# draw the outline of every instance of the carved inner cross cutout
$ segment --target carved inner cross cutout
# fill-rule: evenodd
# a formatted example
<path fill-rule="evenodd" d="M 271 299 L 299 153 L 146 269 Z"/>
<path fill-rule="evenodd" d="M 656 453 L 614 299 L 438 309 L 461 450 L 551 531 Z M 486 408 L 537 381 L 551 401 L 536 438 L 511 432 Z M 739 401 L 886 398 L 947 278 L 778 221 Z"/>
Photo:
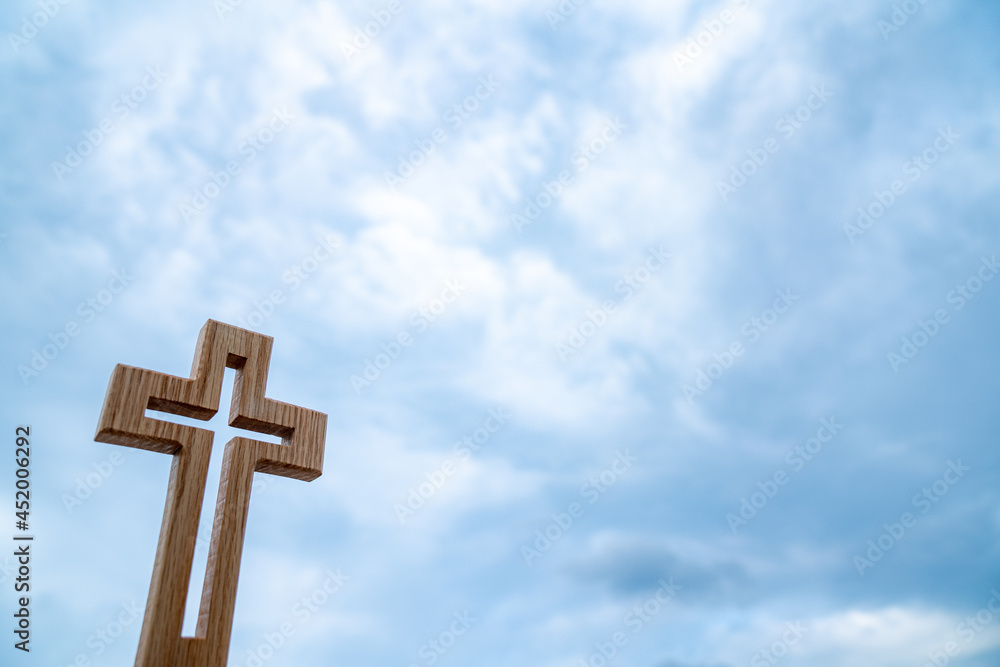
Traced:
<path fill-rule="evenodd" d="M 190 379 L 118 364 L 113 371 L 94 440 L 168 454 L 173 457 L 163 518 L 135 667 L 224 667 L 227 661 L 252 480 L 254 471 L 311 481 L 322 474 L 327 415 L 264 397 L 273 338 L 208 319 L 199 335 Z M 219 491 L 195 637 L 182 637 L 182 626 L 213 439 L 212 431 L 145 417 L 147 409 L 208 421 L 219 409 L 225 367 L 236 369 L 236 374 L 229 418 L 229 426 L 281 437 L 281 445 L 237 436 L 225 445 Z"/>

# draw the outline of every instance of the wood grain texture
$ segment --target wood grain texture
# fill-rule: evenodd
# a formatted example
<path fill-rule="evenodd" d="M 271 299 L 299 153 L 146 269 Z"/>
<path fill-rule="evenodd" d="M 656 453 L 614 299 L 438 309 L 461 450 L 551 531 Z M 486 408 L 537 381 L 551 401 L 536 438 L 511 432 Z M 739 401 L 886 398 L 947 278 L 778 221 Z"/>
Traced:
<path fill-rule="evenodd" d="M 113 371 L 94 440 L 173 455 L 165 507 L 135 665 L 139 667 L 225 667 L 228 654 L 253 473 L 261 472 L 310 481 L 322 475 L 327 415 L 267 398 L 265 394 L 273 338 L 209 319 L 200 332 L 189 379 L 118 364 Z M 237 370 L 228 423 L 233 427 L 280 436 L 281 445 L 237 436 L 225 445 L 221 480 L 195 637 L 181 637 L 184 613 L 213 439 L 212 431 L 145 417 L 147 408 L 207 421 L 218 411 L 225 367 Z"/>

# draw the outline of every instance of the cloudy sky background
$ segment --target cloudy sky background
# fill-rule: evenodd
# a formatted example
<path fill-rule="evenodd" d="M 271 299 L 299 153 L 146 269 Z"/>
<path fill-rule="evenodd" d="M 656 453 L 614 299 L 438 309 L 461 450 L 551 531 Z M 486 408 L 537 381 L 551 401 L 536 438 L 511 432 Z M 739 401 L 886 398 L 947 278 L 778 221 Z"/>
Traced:
<path fill-rule="evenodd" d="M 782 665 L 922 665 L 954 640 L 952 666 L 977 667 L 1000 664 L 1000 617 L 988 611 L 968 625 L 1000 586 L 996 382 L 1000 281 L 975 283 L 999 250 L 1000 6 L 985 0 L 908 2 L 909 15 L 881 0 L 807 3 L 590 0 L 559 17 L 557 2 L 406 2 L 357 54 L 345 48 L 388 2 L 257 3 L 99 3 L 71 0 L 34 32 L 25 26 L 41 5 L 18 0 L 0 8 L 0 198 L 4 425 L 31 424 L 33 433 L 34 633 L 30 657 L 3 643 L 5 665 L 131 665 L 140 630 L 135 618 L 110 645 L 95 638 L 147 593 L 169 469 L 167 456 L 92 442 L 107 382 L 116 362 L 187 376 L 199 329 L 209 317 L 274 336 L 269 396 L 329 413 L 325 472 L 313 484 L 261 476 L 251 507 L 229 665 L 297 665 L 448 665 L 576 667 L 622 631 L 612 664 L 687 667 L 774 664 L 760 653 L 776 646 Z M 917 523 L 861 574 L 856 560 L 907 511 Z M 781 471 L 787 481 L 744 526 L 726 517 Z M 801 470 L 786 457 L 832 419 L 843 426 Z M 510 417 L 467 461 L 453 447 L 482 426 L 493 409 Z M 413 341 L 368 385 L 353 380 L 402 332 Z M 395 507 L 444 466 L 454 473 L 410 516 Z M 907 189 L 865 230 L 847 228 L 898 179 Z M 295 605 L 321 588 L 330 570 L 349 579 L 306 620 Z M 948 319 L 906 364 L 890 361 L 904 346 L 941 309 Z M 736 342 L 743 353 L 700 394 L 689 388 Z M 194 215 L 195 196 L 234 160 L 241 170 Z M 13 535 L 12 451 L 3 458 L 0 498 Z M 466 611 L 475 622 L 444 652 L 428 648 Z M 291 120 L 249 159 L 246 141 L 267 128 L 277 111 Z M 968 469 L 933 502 L 915 499 L 959 462 Z M 31 361 L 70 323 L 80 330 L 52 359 Z M 746 159 L 768 157 L 734 192 L 719 192 Z M 82 161 L 66 156 L 104 121 L 110 130 Z M 117 270 L 129 285 L 91 316 L 86 301 L 103 297 Z M 598 493 L 591 484 L 621 456 L 635 460 Z M 113 472 L 77 504 L 80 480 L 109 465 Z M 8 555 L 0 601 L 9 625 L 14 601 Z M 385 178 L 413 156 L 420 166 L 391 188 Z M 285 622 L 295 630 L 276 651 L 260 650 Z M 576 501 L 583 511 L 566 530 L 551 526 Z M 434 300 L 457 282 L 462 293 L 442 310 Z M 788 622 L 805 629 L 784 656 Z M 679 589 L 665 606 L 654 597 L 671 580 Z M 770 321 L 779 292 L 792 306 Z M 657 609 L 636 629 L 632 609 Z M 220 413 L 216 451 L 230 436 Z M 905 164 L 928 151 L 926 169 Z M 214 457 L 207 503 L 219 478 Z M 953 291 L 971 279 L 972 299 Z M 437 311 L 424 328 L 420 308 Z"/>

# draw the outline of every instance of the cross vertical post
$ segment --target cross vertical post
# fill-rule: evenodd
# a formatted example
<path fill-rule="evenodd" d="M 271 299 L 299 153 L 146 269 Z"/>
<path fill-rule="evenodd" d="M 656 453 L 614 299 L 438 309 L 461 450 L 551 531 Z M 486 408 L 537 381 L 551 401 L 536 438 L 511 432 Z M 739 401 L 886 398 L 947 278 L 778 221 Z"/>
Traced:
<path fill-rule="evenodd" d="M 226 667 L 253 475 L 254 471 L 311 481 L 322 474 L 327 414 L 265 398 L 273 338 L 208 319 L 199 335 L 190 379 L 118 364 L 113 371 L 94 440 L 168 454 L 173 457 L 160 533 L 136 660 L 135 667 Z M 228 423 L 234 427 L 281 437 L 281 445 L 237 436 L 225 444 L 222 474 L 195 637 L 181 637 L 183 619 L 213 439 L 212 431 L 145 417 L 147 408 L 207 421 L 218 411 L 225 367 L 237 370 Z"/>

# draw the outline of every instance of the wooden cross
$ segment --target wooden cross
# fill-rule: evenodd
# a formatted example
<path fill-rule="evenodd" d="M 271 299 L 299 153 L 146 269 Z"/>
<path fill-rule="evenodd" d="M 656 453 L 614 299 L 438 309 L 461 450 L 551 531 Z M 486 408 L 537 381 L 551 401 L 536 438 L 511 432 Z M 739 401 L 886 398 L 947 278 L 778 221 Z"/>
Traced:
<path fill-rule="evenodd" d="M 255 471 L 312 481 L 322 474 L 327 415 L 264 397 L 273 338 L 208 319 L 199 335 L 190 379 L 118 364 L 112 374 L 94 440 L 173 455 L 165 508 L 136 660 L 135 667 L 226 667 L 252 480 Z M 225 445 L 220 486 L 195 637 L 181 637 L 184 613 L 214 432 L 145 417 L 147 409 L 208 421 L 218 410 L 225 367 L 237 370 L 228 424 L 234 427 L 281 437 L 281 445 L 236 436 Z"/>

